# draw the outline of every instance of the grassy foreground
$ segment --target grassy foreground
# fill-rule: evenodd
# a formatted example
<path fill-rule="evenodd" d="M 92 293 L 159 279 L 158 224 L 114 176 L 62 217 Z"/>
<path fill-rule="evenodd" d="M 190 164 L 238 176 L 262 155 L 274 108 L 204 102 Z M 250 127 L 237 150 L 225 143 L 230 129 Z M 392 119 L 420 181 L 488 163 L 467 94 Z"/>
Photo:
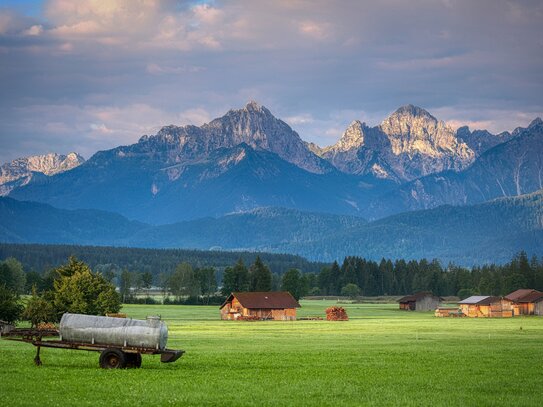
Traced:
<path fill-rule="evenodd" d="M 543 317 L 524 317 L 509 319 L 437 319 L 430 313 L 410 313 L 397 310 L 395 305 L 345 304 L 351 320 L 347 322 L 308 321 L 284 322 L 248 322 L 220 321 L 218 307 L 130 305 L 123 308 L 132 318 L 143 318 L 147 315 L 160 314 L 168 323 L 170 335 L 169 347 L 185 349 L 187 354 L 173 364 L 161 364 L 158 357 L 144 355 L 142 369 L 108 371 L 98 368 L 98 353 L 42 348 L 43 367 L 33 366 L 35 348 L 28 344 L 0 340 L 0 394 L 5 405 L 216 405 L 220 406 L 273 405 L 319 406 L 324 405 L 398 405 L 409 406 L 432 405 L 461 406 L 532 406 L 540 404 L 543 393 Z M 298 315 L 322 315 L 332 301 L 304 301 Z"/>

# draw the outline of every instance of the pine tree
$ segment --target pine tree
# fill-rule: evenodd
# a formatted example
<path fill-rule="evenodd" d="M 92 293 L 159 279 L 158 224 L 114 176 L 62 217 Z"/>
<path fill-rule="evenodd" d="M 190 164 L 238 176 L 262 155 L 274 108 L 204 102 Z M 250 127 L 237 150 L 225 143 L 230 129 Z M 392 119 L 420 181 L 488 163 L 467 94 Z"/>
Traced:
<path fill-rule="evenodd" d="M 221 291 L 224 295 L 228 295 L 233 292 L 238 292 L 249 291 L 251 288 L 249 272 L 241 258 L 239 258 L 236 264 L 232 267 L 227 267 L 224 271 Z"/>
<path fill-rule="evenodd" d="M 251 290 L 260 292 L 271 291 L 272 285 L 272 276 L 271 272 L 267 266 L 266 267 L 258 255 L 254 263 L 251 267 Z"/>
<path fill-rule="evenodd" d="M 281 289 L 284 291 L 288 291 L 297 301 L 302 295 L 303 290 L 300 271 L 297 269 L 291 269 L 283 274 L 281 285 Z"/>

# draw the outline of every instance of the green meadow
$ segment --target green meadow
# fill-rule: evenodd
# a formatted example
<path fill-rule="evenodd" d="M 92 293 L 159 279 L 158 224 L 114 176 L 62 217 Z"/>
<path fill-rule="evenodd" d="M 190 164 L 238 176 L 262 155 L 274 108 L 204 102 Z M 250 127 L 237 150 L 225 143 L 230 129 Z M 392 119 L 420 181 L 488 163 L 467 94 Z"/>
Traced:
<path fill-rule="evenodd" d="M 351 319 L 346 322 L 311 321 L 279 322 L 274 321 L 254 322 L 220 321 L 218 307 L 189 306 L 127 305 L 122 309 L 132 318 L 160 314 L 169 326 L 169 348 L 186 349 L 186 354 L 175 363 L 161 364 L 158 356 L 144 356 L 142 369 L 104 370 L 98 367 L 98 353 L 55 349 L 41 349 L 42 367 L 33 366 L 35 348 L 27 344 L 0 339 L 0 394 L 3 406 L 122 405 L 302 406 L 345 405 L 419 406 L 424 405 L 455 406 L 539 406 L 543 396 L 543 317 L 521 317 L 506 319 L 435 318 L 432 313 L 400 312 L 395 304 L 343 304 Z M 298 316 L 324 316 L 324 309 L 335 301 L 303 301 Z"/>

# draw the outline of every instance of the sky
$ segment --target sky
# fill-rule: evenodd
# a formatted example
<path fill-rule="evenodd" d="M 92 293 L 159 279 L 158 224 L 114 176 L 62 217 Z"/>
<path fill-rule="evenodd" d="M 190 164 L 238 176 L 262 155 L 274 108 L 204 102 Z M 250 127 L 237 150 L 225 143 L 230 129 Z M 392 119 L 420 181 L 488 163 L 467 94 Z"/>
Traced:
<path fill-rule="evenodd" d="M 409 103 L 423 107 L 455 128 L 462 125 L 499 132 L 526 125 L 537 116 L 543 116 L 543 1 L 467 0 L 386 0 L 382 1 L 280 0 L 273 1 L 75 0 L 0 0 L 0 163 L 33 154 L 78 152 L 88 159 L 96 151 L 136 142 L 143 134 L 154 134 L 164 125 L 200 125 L 254 100 L 269 108 L 273 114 L 289 123 L 303 139 L 324 146 L 334 144 L 351 121 L 359 120 L 375 126 L 400 106 Z"/>

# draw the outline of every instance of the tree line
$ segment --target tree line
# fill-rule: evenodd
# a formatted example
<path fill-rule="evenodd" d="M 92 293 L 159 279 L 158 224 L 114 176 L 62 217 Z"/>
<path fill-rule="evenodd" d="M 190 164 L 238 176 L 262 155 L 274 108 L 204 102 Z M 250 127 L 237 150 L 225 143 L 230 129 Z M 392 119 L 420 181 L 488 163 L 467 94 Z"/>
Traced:
<path fill-rule="evenodd" d="M 222 278 L 222 272 L 228 266 L 233 264 L 241 257 L 246 264 L 252 264 L 258 255 L 263 260 L 273 273 L 281 274 L 292 267 L 309 272 L 318 272 L 325 263 L 312 262 L 297 255 L 247 252 L 191 250 L 185 249 L 152 249 L 98 246 L 59 245 L 39 244 L 20 244 L 0 243 L 0 259 L 15 258 L 21 262 L 26 272 L 33 271 L 40 274 L 56 268 L 65 263 L 68 257 L 74 256 L 83 261 L 92 269 L 103 274 L 110 272 L 117 274 L 124 270 L 141 273 L 149 272 L 153 277 L 153 284 L 158 284 L 160 273 L 172 273 L 179 264 L 185 262 L 190 264 L 195 268 L 213 267 L 217 270 L 219 282 Z"/>
<path fill-rule="evenodd" d="M 356 287 L 362 296 L 401 295 L 428 290 L 437 295 L 466 297 L 470 295 L 505 295 L 519 288 L 531 288 L 543 290 L 543 261 L 534 256 L 530 259 L 525 252 L 520 252 L 508 263 L 501 265 L 493 264 L 473 267 L 470 269 L 450 264 L 445 267 L 437 260 L 430 261 L 423 259 L 419 261 L 413 260 L 409 261 L 401 260 L 392 261 L 383 259 L 377 262 L 358 257 L 346 257 L 341 265 L 335 262 L 330 267 L 326 267 L 311 280 L 316 283 L 310 290 L 312 294 L 329 295 L 345 295 L 345 289 Z"/>
<path fill-rule="evenodd" d="M 494 264 L 465 268 L 450 264 L 445 267 L 437 260 L 389 260 L 383 259 L 379 262 L 358 257 L 346 257 L 341 264 L 335 262 L 314 273 L 291 267 L 281 274 L 272 272 L 268 264 L 257 255 L 252 263 L 247 267 L 242 257 L 219 273 L 216 268 L 194 266 L 188 262 L 179 262 L 172 272 L 163 272 L 157 276 L 145 271 L 91 269 L 88 265 L 74 257 L 70 257 L 68 263 L 42 273 L 25 270 L 23 264 L 13 257 L 0 262 L 0 319 L 7 320 L 6 314 L 21 313 L 20 294 L 31 294 L 36 309 L 49 310 L 43 301 L 52 304 L 51 312 L 57 317 L 68 308 L 72 312 L 93 312 L 118 309 L 121 302 L 139 302 L 146 289 L 159 287 L 165 298 L 164 303 L 218 304 L 233 291 L 289 291 L 297 299 L 308 295 L 357 296 L 396 296 L 427 290 L 441 296 L 457 296 L 464 298 L 470 295 L 504 295 L 520 288 L 533 288 L 543 291 L 543 260 L 536 257 L 529 258 L 525 252 L 520 252 L 508 263 L 501 265 Z M 78 292 L 84 288 L 92 294 Z M 101 290 L 109 293 L 101 296 Z"/>

